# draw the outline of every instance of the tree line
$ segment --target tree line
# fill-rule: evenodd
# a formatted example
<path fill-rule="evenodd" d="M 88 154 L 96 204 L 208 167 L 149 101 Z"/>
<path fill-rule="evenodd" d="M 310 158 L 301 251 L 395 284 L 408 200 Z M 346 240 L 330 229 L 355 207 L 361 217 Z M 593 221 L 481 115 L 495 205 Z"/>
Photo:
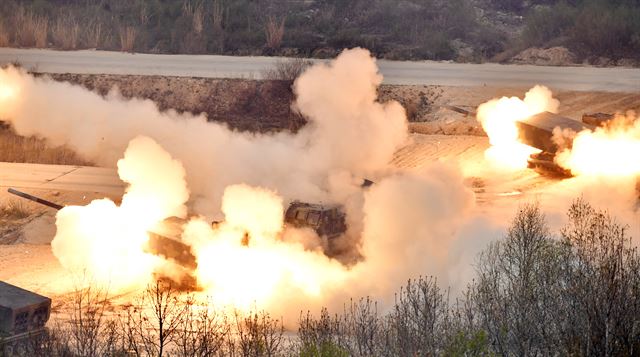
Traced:
<path fill-rule="evenodd" d="M 152 53 L 222 54 L 237 55 L 279 55 L 293 57 L 333 57 L 344 48 L 365 47 L 378 57 L 392 59 L 424 59 L 470 61 L 477 62 L 509 58 L 503 54 L 515 53 L 531 46 L 564 46 L 576 53 L 578 62 L 603 57 L 615 60 L 623 58 L 640 59 L 640 3 L 635 0 L 403 0 L 313 0 L 57 0 L 5 0 L 0 3 L 0 46 L 51 48 L 70 50 L 91 48 Z"/>

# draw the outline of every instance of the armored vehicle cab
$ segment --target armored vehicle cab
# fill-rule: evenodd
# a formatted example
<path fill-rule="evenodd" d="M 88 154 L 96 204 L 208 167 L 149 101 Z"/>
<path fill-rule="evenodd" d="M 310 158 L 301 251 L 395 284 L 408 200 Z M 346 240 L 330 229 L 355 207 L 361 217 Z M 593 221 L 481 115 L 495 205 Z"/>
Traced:
<path fill-rule="evenodd" d="M 8 340 L 27 333 L 37 332 L 43 329 L 50 316 L 51 306 L 51 299 L 7 283 L 0 281 L 0 338 Z"/>
<path fill-rule="evenodd" d="M 339 205 L 328 205 L 305 203 L 294 200 L 289 206 L 285 214 L 285 222 L 296 227 L 308 227 L 314 230 L 320 237 L 335 238 L 339 236 L 345 232 L 347 228 L 345 220 L 345 214 Z"/>
<path fill-rule="evenodd" d="M 558 151 L 558 145 L 552 140 L 554 128 L 559 128 L 560 130 L 569 129 L 576 133 L 586 130 L 594 130 L 595 126 L 587 124 L 549 112 L 543 112 L 516 122 L 519 130 L 520 139 L 523 143 L 549 153 L 554 154 Z"/>
<path fill-rule="evenodd" d="M 543 112 L 516 122 L 518 128 L 520 141 L 525 144 L 541 150 L 541 153 L 531 155 L 528 161 L 528 166 L 542 174 L 561 177 L 571 177 L 571 172 L 559 166 L 554 162 L 555 156 L 559 148 L 553 139 L 553 135 L 554 129 L 564 130 L 568 129 L 576 133 L 586 130 L 592 130 L 596 127 L 555 114 L 548 112 Z"/>

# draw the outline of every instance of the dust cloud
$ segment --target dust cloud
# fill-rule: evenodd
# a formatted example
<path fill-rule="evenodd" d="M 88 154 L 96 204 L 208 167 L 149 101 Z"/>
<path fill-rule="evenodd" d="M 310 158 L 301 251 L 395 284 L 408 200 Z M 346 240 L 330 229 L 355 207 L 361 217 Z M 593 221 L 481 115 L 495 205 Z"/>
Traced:
<path fill-rule="evenodd" d="M 217 302 L 242 308 L 254 304 L 295 319 L 301 309 L 325 306 L 339 308 L 345 299 L 372 295 L 391 302 L 393 292 L 408 279 L 421 275 L 439 275 L 448 284 L 449 248 L 460 244 L 455 239 L 474 203 L 473 195 L 464 185 L 460 171 L 456 166 L 439 164 L 412 171 L 397 170 L 389 164 L 396 150 L 406 144 L 408 133 L 404 108 L 397 102 L 378 103 L 376 90 L 383 80 L 372 57 L 365 49 L 346 50 L 332 62 L 311 67 L 294 82 L 295 108 L 308 119 L 308 125 L 297 133 L 253 134 L 233 131 L 222 124 L 207 121 L 204 115 L 179 114 L 173 111 L 160 112 L 153 102 L 137 99 L 125 100 L 114 90 L 106 98 L 72 85 L 34 77 L 13 68 L 0 71 L 0 89 L 8 94 L 0 99 L 0 117 L 7 118 L 18 134 L 44 137 L 53 145 L 66 144 L 89 160 L 104 166 L 118 166 L 120 177 L 130 185 L 119 206 L 109 200 L 97 200 L 84 207 L 68 207 L 60 211 L 57 220 L 58 232 L 52 244 L 55 255 L 68 269 L 85 269 L 121 288 L 145 284 L 159 271 L 170 270 L 161 258 L 145 253 L 146 231 L 166 217 L 191 214 L 181 239 L 191 245 L 199 267 L 194 273 L 205 294 Z M 282 220 L 285 207 L 293 200 L 343 204 L 348 216 L 349 232 L 340 242 L 347 254 L 338 259 L 328 257 L 313 230 L 287 227 Z M 373 179 L 377 184 L 365 189 L 360 186 L 364 178 Z M 210 219 L 222 222 L 211 226 Z"/>
<path fill-rule="evenodd" d="M 396 150 L 406 144 L 408 135 L 405 111 L 398 102 L 378 103 L 376 90 L 383 80 L 372 57 L 365 49 L 345 50 L 334 61 L 313 65 L 294 82 L 295 108 L 308 119 L 308 125 L 297 133 L 256 134 L 233 131 L 221 123 L 209 122 L 204 115 L 180 114 L 173 111 L 160 112 L 152 101 L 137 99 L 125 100 L 115 91 L 104 97 L 73 85 L 33 77 L 15 68 L 0 70 L 0 118 L 6 118 L 19 135 L 38 135 L 54 145 L 66 144 L 87 159 L 104 166 L 117 167 L 121 178 L 129 185 L 120 205 L 103 198 L 83 207 L 73 206 L 59 211 L 56 223 L 58 230 L 51 247 L 64 268 L 87 271 L 122 290 L 148 284 L 158 273 L 171 274 L 171 262 L 145 252 L 149 229 L 173 215 L 187 219 L 180 239 L 191 246 L 198 266 L 193 273 L 203 291 L 213 302 L 243 309 L 254 305 L 294 321 L 302 309 L 316 309 L 323 305 L 338 310 L 347 299 L 370 295 L 383 302 L 382 309 L 393 301 L 393 294 L 407 279 L 434 274 L 442 285 L 461 290 L 471 274 L 473 257 L 507 223 L 516 200 L 492 214 L 477 209 L 474 194 L 466 185 L 458 163 L 433 163 L 418 169 L 400 170 L 389 164 Z M 520 152 L 509 149 L 518 144 L 513 116 L 498 114 L 498 126 L 490 113 L 519 113 L 520 117 L 558 108 L 558 103 L 546 87 L 535 87 L 521 100 L 517 98 L 496 99 L 480 107 L 478 113 L 498 154 Z M 285 226 L 283 213 L 291 200 L 340 204 L 345 208 L 350 230 L 337 243 L 346 253 L 338 258 L 327 257 L 320 240 L 313 231 Z M 587 186 L 564 186 L 564 182 L 550 188 L 568 202 Z M 364 177 L 377 182 L 369 188 L 360 187 Z"/>

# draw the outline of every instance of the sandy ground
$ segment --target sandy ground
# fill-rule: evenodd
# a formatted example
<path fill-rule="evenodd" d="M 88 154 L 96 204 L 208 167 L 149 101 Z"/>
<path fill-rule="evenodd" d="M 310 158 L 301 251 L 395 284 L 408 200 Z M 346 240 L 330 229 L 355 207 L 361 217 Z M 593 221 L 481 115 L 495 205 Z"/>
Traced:
<path fill-rule="evenodd" d="M 449 87 L 437 87 L 430 91 L 430 104 L 428 109 L 418 113 L 417 121 L 410 124 L 411 130 L 418 133 L 429 134 L 468 135 L 484 135 L 480 125 L 474 117 L 468 117 L 445 108 L 448 105 L 456 106 L 466 110 L 473 111 L 481 104 L 493 98 L 516 96 L 522 98 L 531 87 Z M 614 93 L 610 92 L 592 91 L 561 90 L 551 87 L 555 97 L 560 101 L 559 114 L 577 120 L 581 120 L 583 114 L 601 112 L 608 113 L 625 112 L 630 110 L 640 113 L 640 91 L 629 93 L 620 92 Z M 420 93 L 425 91 L 427 87 L 404 86 L 390 89 L 390 93 L 384 95 L 390 99 L 405 97 L 403 104 L 407 107 L 407 103 L 420 102 Z"/>
<path fill-rule="evenodd" d="M 520 65 L 478 64 L 462 64 L 443 62 L 408 62 L 379 60 L 378 64 L 386 84 L 414 85 L 503 86 L 531 86 L 539 83 L 562 89 L 585 90 L 620 91 L 631 92 L 640 90 L 640 70 L 627 68 L 559 67 Z M 260 78 L 265 69 L 269 68 L 282 59 L 274 57 L 242 57 L 203 55 L 179 55 L 135 54 L 101 51 L 60 51 L 40 49 L 26 49 L 0 48 L 0 63 L 18 61 L 28 68 L 34 68 L 45 73 L 137 74 L 191 77 L 240 78 Z"/>
<path fill-rule="evenodd" d="M 124 191 L 124 184 L 119 178 L 115 169 L 111 168 L 90 167 L 82 166 L 30 164 L 20 163 L 6 163 L 0 162 L 0 188 L 5 189 L 11 187 L 18 189 L 35 189 L 49 191 L 53 191 L 57 190 L 87 192 L 106 194 L 112 196 L 120 196 Z"/>

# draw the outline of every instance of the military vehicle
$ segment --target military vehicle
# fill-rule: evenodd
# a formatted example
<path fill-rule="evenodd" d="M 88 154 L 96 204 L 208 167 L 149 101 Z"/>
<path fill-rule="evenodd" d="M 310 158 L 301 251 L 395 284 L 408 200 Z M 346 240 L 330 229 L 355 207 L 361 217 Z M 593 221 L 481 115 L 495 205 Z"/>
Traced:
<path fill-rule="evenodd" d="M 50 316 L 51 310 L 51 299 L 7 283 L 0 281 L 0 342 L 7 343 L 35 333 L 42 332 Z"/>
<path fill-rule="evenodd" d="M 600 112 L 596 113 L 587 113 L 583 114 L 582 118 L 582 122 L 586 124 L 592 125 L 598 127 L 602 127 L 613 120 L 616 117 L 612 114 L 608 113 L 603 113 Z"/>
<path fill-rule="evenodd" d="M 314 204 L 297 201 L 293 201 L 289 206 L 285 213 L 285 222 L 295 227 L 307 227 L 313 229 L 319 237 L 330 239 L 335 238 L 343 234 L 347 228 L 345 220 L 346 216 L 340 205 L 332 205 Z"/>
<path fill-rule="evenodd" d="M 543 112 L 515 122 L 518 128 L 520 141 L 525 144 L 543 151 L 540 153 L 531 155 L 528 161 L 528 166 L 542 174 L 551 176 L 564 177 L 568 177 L 572 176 L 570 171 L 563 168 L 556 164 L 554 160 L 555 156 L 559 149 L 558 145 L 553 139 L 554 130 L 570 130 L 576 133 L 586 130 L 594 130 L 595 126 L 578 121 L 548 112 Z"/>
<path fill-rule="evenodd" d="M 157 232 L 149 232 L 149 240 L 147 245 L 147 249 L 150 253 L 161 256 L 174 261 L 183 266 L 192 270 L 196 268 L 196 262 L 195 257 L 191 251 L 191 247 L 181 242 L 179 237 L 165 235 L 163 231 Z M 61 210 L 64 206 L 43 199 L 11 188 L 7 192 L 57 210 Z M 173 223 L 170 218 L 168 223 Z"/>
<path fill-rule="evenodd" d="M 285 213 L 285 222 L 295 227 L 308 227 L 314 230 L 320 237 L 333 238 L 337 237 L 345 232 L 347 228 L 345 220 L 345 214 L 340 205 L 327 205 L 306 203 L 295 201 L 290 204 Z M 182 242 L 180 238 L 181 230 L 186 220 L 175 217 L 170 217 L 149 233 L 149 240 L 146 248 L 148 252 L 175 261 L 181 266 L 192 271 L 197 267 L 196 260 L 190 246 Z M 46 200 L 11 188 L 7 192 L 57 210 L 61 210 L 64 206 Z M 374 184 L 371 180 L 364 180 L 361 187 L 368 187 Z M 213 222 L 214 226 L 219 222 Z"/>

